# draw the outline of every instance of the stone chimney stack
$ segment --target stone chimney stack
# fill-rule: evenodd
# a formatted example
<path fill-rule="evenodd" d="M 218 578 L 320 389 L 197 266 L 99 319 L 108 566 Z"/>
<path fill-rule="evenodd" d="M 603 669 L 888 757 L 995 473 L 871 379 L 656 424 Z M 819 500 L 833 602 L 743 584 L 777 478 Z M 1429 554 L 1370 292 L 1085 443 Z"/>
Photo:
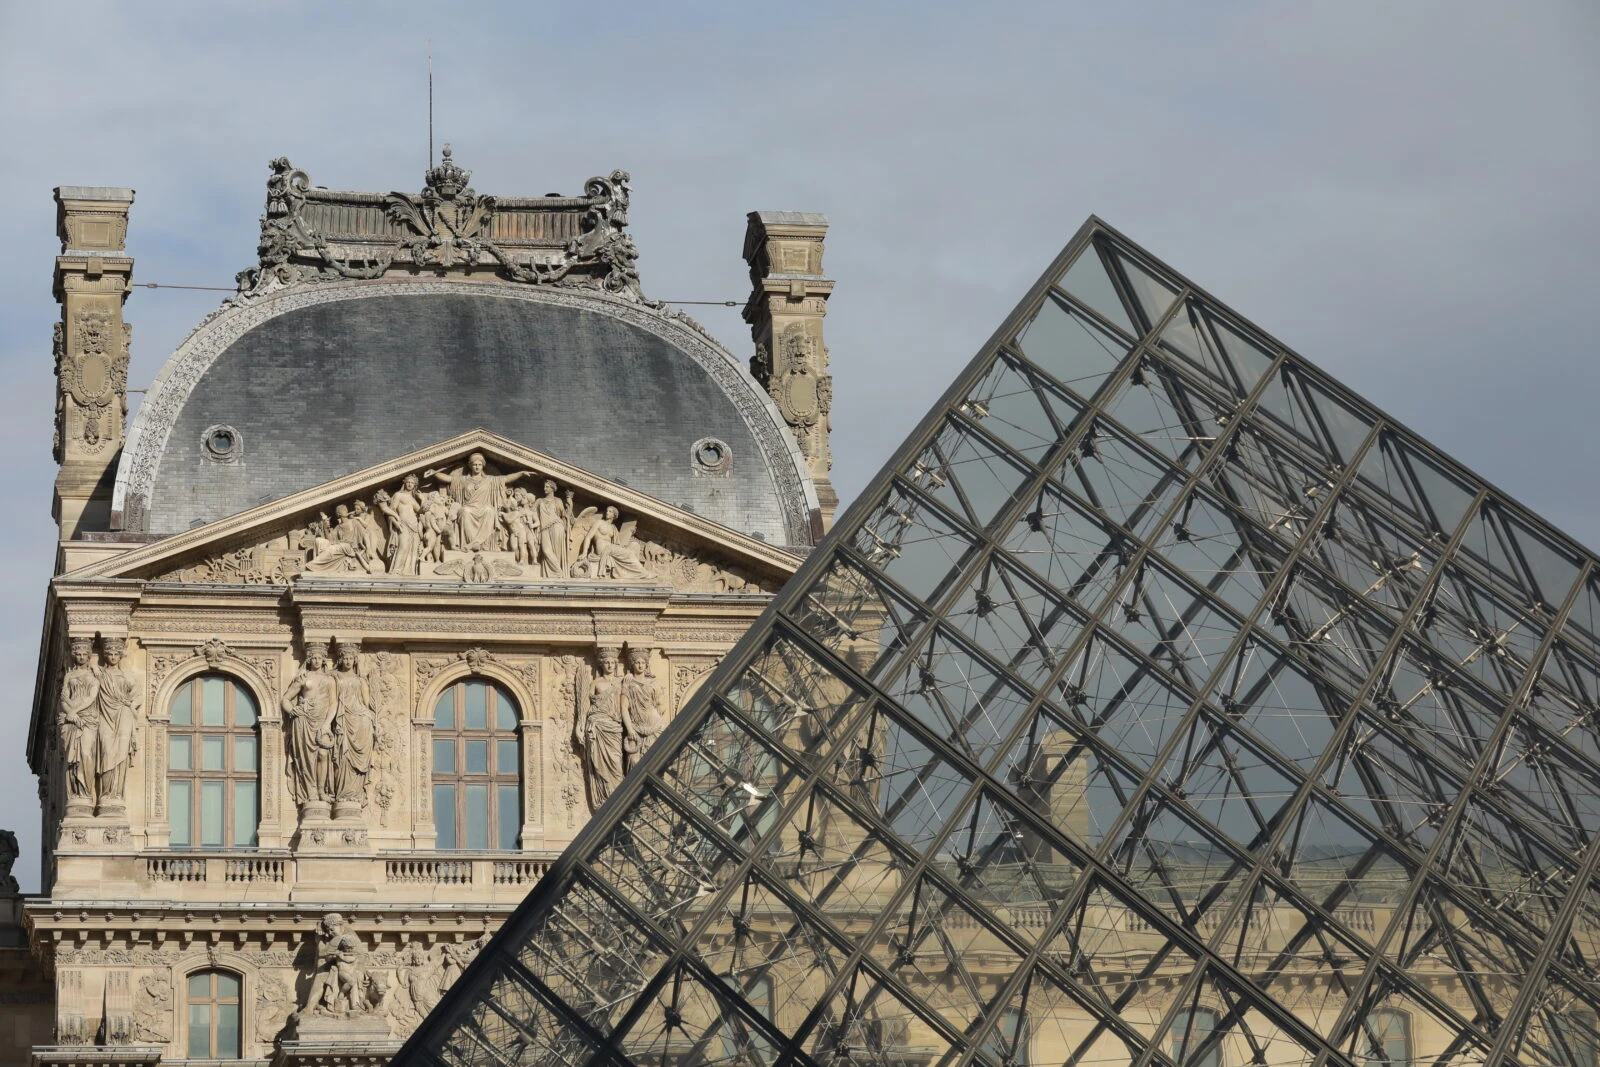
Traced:
<path fill-rule="evenodd" d="M 63 314 L 55 329 L 54 352 L 58 383 L 55 428 L 54 455 L 60 467 L 55 485 L 53 510 L 63 541 L 109 528 L 111 499 L 117 459 L 124 440 L 130 331 L 123 318 L 123 304 L 131 289 L 132 259 L 124 254 L 129 208 L 135 197 L 133 189 L 64 186 L 55 190 L 62 253 L 55 259 L 54 292 Z"/>
<path fill-rule="evenodd" d="M 832 386 L 828 350 L 824 342 L 823 321 L 834 283 L 822 275 L 822 261 L 828 222 L 823 214 L 795 212 L 750 212 L 742 255 L 750 266 L 752 292 L 741 314 L 750 326 L 757 351 L 751 360 L 751 373 L 769 393 L 788 424 L 809 467 L 819 497 L 821 531 L 830 529 L 839 501 L 831 483 L 830 415 Z"/>

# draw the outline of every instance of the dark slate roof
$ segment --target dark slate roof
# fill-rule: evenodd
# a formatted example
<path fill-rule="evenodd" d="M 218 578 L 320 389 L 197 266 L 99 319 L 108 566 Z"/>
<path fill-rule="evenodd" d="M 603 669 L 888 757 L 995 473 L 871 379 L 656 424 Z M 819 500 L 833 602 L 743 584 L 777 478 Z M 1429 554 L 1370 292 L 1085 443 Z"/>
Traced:
<path fill-rule="evenodd" d="M 280 309 L 268 302 L 224 311 L 197 330 L 158 377 L 119 471 L 118 500 L 127 528 L 174 533 L 298 491 L 480 427 L 774 543 L 806 543 L 805 489 L 774 409 L 732 356 L 677 318 L 616 300 L 435 281 L 316 288 Z M 721 477 L 697 471 L 690 453 L 703 438 L 717 438 L 732 447 L 733 469 Z M 207 431 L 222 425 L 234 429 L 239 445 L 234 462 L 217 461 L 204 445 Z M 228 318 L 262 319 L 242 330 Z"/>

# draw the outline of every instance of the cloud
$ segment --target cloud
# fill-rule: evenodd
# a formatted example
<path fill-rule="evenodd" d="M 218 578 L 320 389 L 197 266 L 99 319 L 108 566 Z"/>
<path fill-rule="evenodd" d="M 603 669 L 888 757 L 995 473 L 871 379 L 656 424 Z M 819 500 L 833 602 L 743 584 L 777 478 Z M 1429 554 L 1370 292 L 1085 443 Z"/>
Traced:
<path fill-rule="evenodd" d="M 138 281 L 225 286 L 252 259 L 267 159 L 286 154 L 321 184 L 364 189 L 417 188 L 426 156 L 425 46 L 433 41 L 437 129 L 486 193 L 573 192 L 588 175 L 623 166 L 635 175 L 633 219 L 647 291 L 673 299 L 743 299 L 747 284 L 739 254 L 745 212 L 759 208 L 822 210 L 833 218 L 826 265 L 838 284 L 827 326 L 835 377 L 836 481 L 846 499 L 861 487 L 1087 214 L 1096 212 L 1347 383 L 1582 539 L 1597 541 L 1592 401 L 1600 382 L 1588 312 L 1600 218 L 1591 189 L 1600 157 L 1600 71 L 1591 61 L 1598 19 L 1590 5 L 1417 2 L 1066 4 L 953 4 L 476 4 L 468 14 L 429 4 L 11 4 L 0 15 L 0 85 L 12 154 L 0 172 L 0 361 L 8 387 L 0 398 L 1 494 L 14 505 L 0 533 L 0 594 L 13 608 L 0 628 L 6 730 L 22 737 L 33 692 L 39 611 L 53 557 L 50 488 L 52 186 L 113 183 L 138 189 L 130 238 Z M 220 294 L 137 289 L 126 309 L 136 331 L 132 383 L 140 387 Z M 0 758 L 0 809 L 33 815 L 34 792 L 17 744 Z M 749 347 L 736 311 L 695 309 L 736 353 Z M 22 878 L 33 885 L 38 827 L 28 824 Z"/>

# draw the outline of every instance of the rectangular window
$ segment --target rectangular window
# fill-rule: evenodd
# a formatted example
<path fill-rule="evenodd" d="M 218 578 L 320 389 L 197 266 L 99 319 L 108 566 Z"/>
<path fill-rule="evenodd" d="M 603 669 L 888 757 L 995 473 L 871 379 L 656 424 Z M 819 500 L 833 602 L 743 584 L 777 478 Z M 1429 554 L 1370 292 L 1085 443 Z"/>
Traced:
<path fill-rule="evenodd" d="M 170 713 L 170 722 L 175 725 L 192 725 L 192 684 L 186 683 L 179 688 L 172 701 Z"/>
<path fill-rule="evenodd" d="M 481 784 L 469 784 L 464 786 L 465 796 L 465 817 L 466 847 L 470 849 L 489 849 L 489 786 Z"/>
<path fill-rule="evenodd" d="M 225 695 L 227 687 L 227 681 L 218 675 L 201 678 L 202 702 L 201 724 L 207 726 L 225 726 Z"/>
<path fill-rule="evenodd" d="M 488 740 L 467 740 L 464 745 L 465 751 L 465 760 L 464 773 L 471 774 L 488 774 Z"/>
<path fill-rule="evenodd" d="M 205 771 L 225 771 L 225 738 L 218 736 L 201 736 L 202 752 L 201 769 Z"/>
<path fill-rule="evenodd" d="M 221 847 L 224 843 L 224 832 L 225 783 L 220 781 L 201 781 L 200 843 L 201 847 Z"/>
<path fill-rule="evenodd" d="M 1214 1010 L 1202 1008 L 1191 1011 L 1180 1011 L 1174 1021 L 1170 1034 L 1173 1060 L 1181 1067 L 1222 1067 L 1221 1042 L 1211 1040 L 1218 1024 L 1218 1016 Z"/>
<path fill-rule="evenodd" d="M 465 728 L 473 730 L 487 729 L 487 687 L 481 684 L 469 684 L 464 687 L 465 699 Z"/>
<path fill-rule="evenodd" d="M 251 847 L 257 845 L 257 792 L 255 783 L 251 782 L 236 781 L 232 784 L 234 789 L 233 832 L 233 844 L 237 846 Z"/>
<path fill-rule="evenodd" d="M 217 1042 L 216 1057 L 223 1059 L 237 1059 L 240 1055 L 240 1004 L 235 1003 L 217 1005 Z"/>
<path fill-rule="evenodd" d="M 521 808 L 518 787 L 513 785 L 498 785 L 497 790 L 497 805 L 498 827 L 496 847 L 503 849 L 516 849 L 521 819 Z"/>
<path fill-rule="evenodd" d="M 186 771 L 192 769 L 192 738 L 188 736 L 171 736 L 170 740 L 169 753 L 169 769 Z"/>
<path fill-rule="evenodd" d="M 436 847 L 440 849 L 454 849 L 458 847 L 456 829 L 457 818 L 455 786 L 446 784 L 436 784 L 433 788 L 434 819 L 436 828 Z"/>
<path fill-rule="evenodd" d="M 257 771 L 257 745 L 256 738 L 252 736 L 236 736 L 234 740 L 234 762 L 233 771 Z"/>
<path fill-rule="evenodd" d="M 496 744 L 496 760 L 495 773 L 501 775 L 513 775 L 518 773 L 520 764 L 518 752 L 519 746 L 517 741 L 509 740 L 498 740 Z"/>
<path fill-rule="evenodd" d="M 193 805 L 192 782 L 170 782 L 170 810 L 171 844 L 175 847 L 191 847 L 193 843 L 192 834 L 192 819 Z"/>
<path fill-rule="evenodd" d="M 454 740 L 434 740 L 434 774 L 454 774 L 456 770 L 456 762 L 455 758 L 456 750 Z"/>
<path fill-rule="evenodd" d="M 188 1058 L 205 1059 L 211 1058 L 211 1004 L 189 1004 L 188 1038 Z"/>

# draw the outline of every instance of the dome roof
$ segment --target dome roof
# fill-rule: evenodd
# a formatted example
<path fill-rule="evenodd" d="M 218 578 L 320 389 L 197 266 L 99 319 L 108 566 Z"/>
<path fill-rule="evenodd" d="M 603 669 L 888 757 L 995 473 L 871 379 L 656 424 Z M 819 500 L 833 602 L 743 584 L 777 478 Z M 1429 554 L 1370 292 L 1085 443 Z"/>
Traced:
<path fill-rule="evenodd" d="M 780 544 L 808 544 L 815 489 L 776 408 L 733 356 L 684 319 L 623 298 L 491 282 L 434 280 L 318 284 L 220 310 L 194 331 L 159 373 L 132 428 L 119 468 L 113 506 L 128 531 L 180 532 L 475 429 L 489 430 L 732 528 Z"/>

